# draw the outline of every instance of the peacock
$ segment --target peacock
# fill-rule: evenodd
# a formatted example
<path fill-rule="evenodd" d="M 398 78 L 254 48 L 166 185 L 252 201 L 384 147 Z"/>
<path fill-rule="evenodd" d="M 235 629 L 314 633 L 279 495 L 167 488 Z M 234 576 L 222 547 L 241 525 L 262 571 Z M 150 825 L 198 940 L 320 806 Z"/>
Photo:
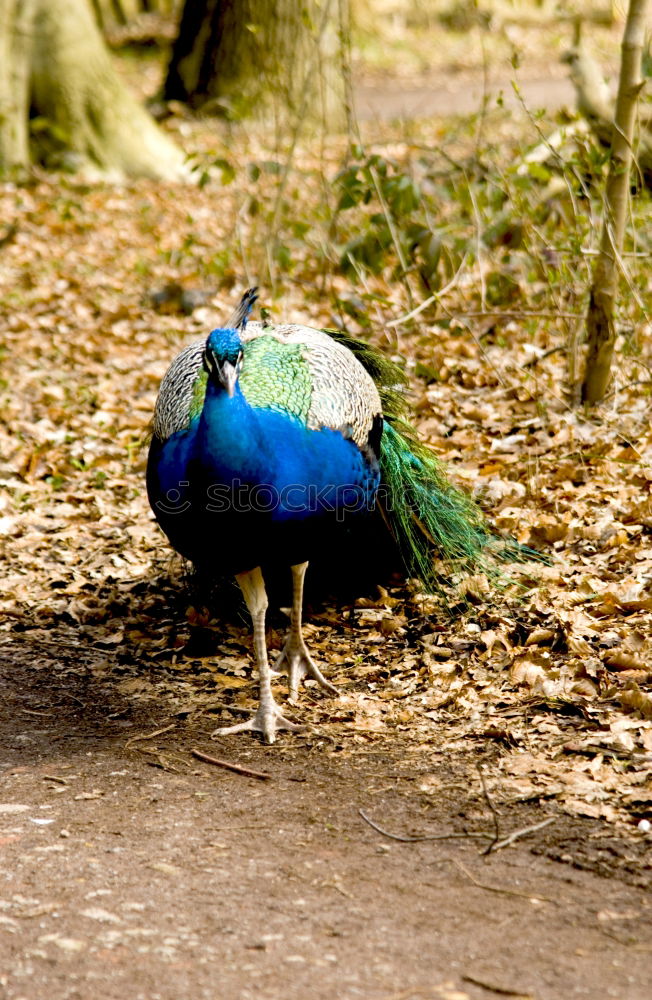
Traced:
<path fill-rule="evenodd" d="M 227 325 L 185 348 L 175 359 L 162 380 L 155 408 L 147 469 L 147 492 L 155 517 L 174 548 L 204 576 L 234 575 L 251 615 L 260 689 L 258 709 L 249 720 L 215 732 L 257 731 L 271 744 L 279 731 L 301 728 L 286 716 L 273 697 L 264 622 L 268 601 L 262 567 L 290 567 L 293 589 L 289 633 L 274 668 L 288 673 L 290 701 L 297 700 L 301 680 L 311 678 L 330 694 L 338 694 L 309 654 L 302 632 L 303 582 L 309 561 L 322 551 L 337 552 L 344 575 L 351 538 L 373 517 L 380 518 L 400 549 L 408 573 L 420 578 L 428 588 L 435 582 L 434 554 L 453 564 L 476 565 L 493 539 L 478 508 L 468 496 L 451 485 L 434 454 L 418 440 L 406 417 L 406 378 L 401 368 L 373 347 L 340 333 L 298 325 L 248 321 L 258 289 L 247 289 Z"/>

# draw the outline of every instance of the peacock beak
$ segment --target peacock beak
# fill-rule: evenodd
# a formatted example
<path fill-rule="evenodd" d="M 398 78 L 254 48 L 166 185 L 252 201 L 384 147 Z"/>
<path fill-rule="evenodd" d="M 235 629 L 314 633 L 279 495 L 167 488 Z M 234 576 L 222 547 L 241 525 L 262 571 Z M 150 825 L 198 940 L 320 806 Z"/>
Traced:
<path fill-rule="evenodd" d="M 229 397 L 234 397 L 236 384 L 238 376 L 238 368 L 228 361 L 224 361 L 223 365 L 218 367 L 218 376 L 221 384 L 226 390 Z"/>

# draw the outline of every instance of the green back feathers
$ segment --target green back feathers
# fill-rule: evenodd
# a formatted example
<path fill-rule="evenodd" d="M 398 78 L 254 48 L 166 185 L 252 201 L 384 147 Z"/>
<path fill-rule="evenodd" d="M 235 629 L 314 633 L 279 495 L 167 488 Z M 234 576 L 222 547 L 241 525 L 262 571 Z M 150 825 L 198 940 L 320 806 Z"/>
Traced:
<path fill-rule="evenodd" d="M 291 414 L 306 422 L 311 402 L 311 381 L 309 368 L 304 358 L 302 346 L 298 344 L 284 344 L 272 336 L 263 335 L 244 343 L 245 363 L 239 379 L 239 384 L 248 403 L 252 406 Z M 194 380 L 188 414 L 189 422 L 200 415 L 203 408 L 206 390 L 207 372 L 201 368 Z"/>
<path fill-rule="evenodd" d="M 311 402 L 312 391 L 309 367 L 304 359 L 301 345 L 280 343 L 275 337 L 263 335 L 245 343 L 244 352 L 245 363 L 239 380 L 243 394 L 251 406 L 293 414 L 306 422 Z"/>

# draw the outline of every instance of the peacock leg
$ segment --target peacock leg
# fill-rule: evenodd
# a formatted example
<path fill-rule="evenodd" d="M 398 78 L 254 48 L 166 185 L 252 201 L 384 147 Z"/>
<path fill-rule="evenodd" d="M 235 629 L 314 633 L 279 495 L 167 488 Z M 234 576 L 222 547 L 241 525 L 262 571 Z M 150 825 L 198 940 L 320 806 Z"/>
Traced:
<path fill-rule="evenodd" d="M 235 575 L 243 594 L 253 622 L 254 649 L 259 675 L 260 691 L 258 708 L 254 716 L 246 722 L 215 730 L 213 734 L 227 734 L 245 731 L 257 731 L 262 733 L 264 741 L 269 744 L 274 743 L 277 730 L 300 730 L 304 728 L 285 718 L 274 699 L 271 687 L 271 673 L 268 661 L 265 634 L 265 616 L 268 602 L 261 568 Z"/>
<path fill-rule="evenodd" d="M 321 686 L 332 694 L 339 695 L 339 690 L 325 678 L 309 654 L 302 635 L 302 610 L 304 578 L 309 562 L 305 562 L 291 566 L 293 581 L 293 595 L 290 631 L 283 648 L 274 666 L 276 671 L 286 662 L 289 679 L 290 700 L 297 700 L 300 681 L 305 677 L 309 677 L 317 681 Z"/>

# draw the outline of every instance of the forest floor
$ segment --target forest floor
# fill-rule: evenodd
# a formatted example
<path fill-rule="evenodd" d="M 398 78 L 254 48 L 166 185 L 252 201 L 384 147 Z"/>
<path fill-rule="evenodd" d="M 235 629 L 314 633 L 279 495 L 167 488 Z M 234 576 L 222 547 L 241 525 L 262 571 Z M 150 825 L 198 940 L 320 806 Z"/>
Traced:
<path fill-rule="evenodd" d="M 652 435 L 649 422 L 650 325 L 636 314 L 605 404 L 589 413 L 571 404 L 567 371 L 586 296 L 585 262 L 553 287 L 526 269 L 525 252 L 468 265 L 435 307 L 393 327 L 413 306 L 408 285 L 385 272 L 355 282 L 323 248 L 336 226 L 323 208 L 346 145 L 299 149 L 285 180 L 281 155 L 259 138 L 180 117 L 167 124 L 182 142 L 217 163 L 205 187 L 163 188 L 147 181 L 115 185 L 40 173 L 0 187 L 0 312 L 3 370 L 0 428 L 0 540 L 3 546 L 0 649 L 0 987 L 8 1000 L 263 998 L 369 1000 L 483 1000 L 487 997 L 648 999 L 652 985 L 652 692 Z M 548 553 L 551 563 L 513 566 L 498 589 L 479 573 L 432 597 L 396 576 L 369 581 L 352 595 L 309 599 L 306 632 L 315 657 L 342 693 L 336 700 L 307 687 L 293 713 L 307 728 L 264 748 L 249 736 L 211 737 L 255 704 L 249 625 L 232 586 L 215 599 L 194 590 L 151 517 L 143 485 L 147 429 L 160 379 L 178 348 L 217 325 L 254 278 L 273 318 L 349 327 L 407 363 L 418 430 L 486 507 L 494 527 Z M 400 160 L 449 135 L 455 157 L 477 148 L 456 119 L 396 126 L 370 121 L 368 143 Z M 507 158 L 525 128 L 506 110 L 482 124 Z M 270 615 L 269 648 L 280 648 L 287 619 L 274 600 Z M 487 303 L 500 264 L 511 281 L 509 300 Z M 196 756 L 195 750 L 267 776 L 232 773 Z M 636 274 L 632 299 L 649 297 L 649 276 Z M 567 209 L 558 204 L 555 226 L 565 226 Z"/>

